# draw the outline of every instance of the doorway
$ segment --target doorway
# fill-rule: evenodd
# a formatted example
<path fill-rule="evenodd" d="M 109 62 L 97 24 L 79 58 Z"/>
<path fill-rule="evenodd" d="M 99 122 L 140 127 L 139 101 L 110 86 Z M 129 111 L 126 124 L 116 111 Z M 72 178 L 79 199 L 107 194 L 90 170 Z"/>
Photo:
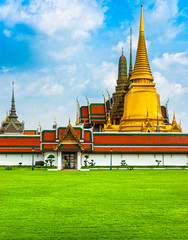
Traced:
<path fill-rule="evenodd" d="M 76 167 L 76 153 L 64 153 L 63 156 L 63 161 L 64 169 L 75 169 Z"/>

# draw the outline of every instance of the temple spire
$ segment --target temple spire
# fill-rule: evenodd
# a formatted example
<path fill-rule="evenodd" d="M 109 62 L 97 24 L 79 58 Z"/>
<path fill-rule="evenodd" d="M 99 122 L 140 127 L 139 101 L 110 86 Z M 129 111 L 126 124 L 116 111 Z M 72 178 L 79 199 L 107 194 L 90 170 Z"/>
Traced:
<path fill-rule="evenodd" d="M 12 83 L 12 98 L 11 107 L 10 114 L 9 118 L 11 119 L 12 118 L 18 118 L 18 116 L 16 114 L 15 102 L 14 97 L 14 80 Z"/>
<path fill-rule="evenodd" d="M 153 77 L 151 72 L 148 59 L 146 46 L 144 34 L 143 14 L 143 5 L 141 5 L 141 13 L 140 24 L 139 39 L 137 49 L 136 59 L 133 72 L 130 80 L 132 81 L 141 79 L 153 81 Z"/>
<path fill-rule="evenodd" d="M 130 29 L 130 59 L 129 72 L 129 80 L 132 74 L 132 26 Z"/>

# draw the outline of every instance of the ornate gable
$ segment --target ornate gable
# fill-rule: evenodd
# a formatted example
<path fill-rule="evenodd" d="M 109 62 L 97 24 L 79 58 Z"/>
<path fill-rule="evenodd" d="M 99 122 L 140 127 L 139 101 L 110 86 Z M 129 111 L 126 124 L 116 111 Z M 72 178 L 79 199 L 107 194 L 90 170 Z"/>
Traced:
<path fill-rule="evenodd" d="M 64 148 L 66 149 L 70 149 L 71 151 L 71 147 L 76 145 L 77 147 L 78 145 L 78 150 L 82 150 L 83 149 L 78 136 L 74 129 L 70 123 L 70 119 L 69 121 L 69 124 L 66 129 L 63 133 L 59 140 L 59 144 L 57 145 L 56 150 L 63 150 Z M 65 146 L 65 145 L 70 145 L 66 147 Z M 74 149 L 75 151 L 75 146 Z"/>

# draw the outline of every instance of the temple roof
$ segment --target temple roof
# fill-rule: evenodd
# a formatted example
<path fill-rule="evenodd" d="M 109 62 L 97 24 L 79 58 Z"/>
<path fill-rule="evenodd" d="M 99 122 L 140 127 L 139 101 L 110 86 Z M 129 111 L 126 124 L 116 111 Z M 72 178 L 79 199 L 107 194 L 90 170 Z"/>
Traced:
<path fill-rule="evenodd" d="M 10 114 L 9 114 L 7 119 L 3 123 L 2 122 L 1 133 L 6 134 L 23 134 L 24 130 L 24 122 L 20 122 L 16 113 L 15 103 L 14 94 L 14 82 L 12 82 L 12 96 L 11 107 Z"/>

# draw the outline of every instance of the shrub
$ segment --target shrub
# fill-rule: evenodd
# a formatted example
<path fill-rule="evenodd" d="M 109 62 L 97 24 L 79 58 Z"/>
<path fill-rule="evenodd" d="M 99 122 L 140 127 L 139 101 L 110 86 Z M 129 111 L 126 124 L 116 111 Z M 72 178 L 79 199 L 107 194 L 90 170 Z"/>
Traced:
<path fill-rule="evenodd" d="M 36 161 L 35 163 L 35 167 L 39 165 L 44 166 L 44 161 Z"/>
<path fill-rule="evenodd" d="M 45 166 L 43 165 L 36 165 L 35 168 L 43 168 Z"/>
<path fill-rule="evenodd" d="M 95 166 L 95 163 L 93 159 L 92 159 L 90 163 L 89 161 L 89 165 L 92 166 L 90 167 Z"/>
<path fill-rule="evenodd" d="M 127 164 L 126 165 L 126 160 L 121 160 L 121 166 L 126 166 Z"/>

